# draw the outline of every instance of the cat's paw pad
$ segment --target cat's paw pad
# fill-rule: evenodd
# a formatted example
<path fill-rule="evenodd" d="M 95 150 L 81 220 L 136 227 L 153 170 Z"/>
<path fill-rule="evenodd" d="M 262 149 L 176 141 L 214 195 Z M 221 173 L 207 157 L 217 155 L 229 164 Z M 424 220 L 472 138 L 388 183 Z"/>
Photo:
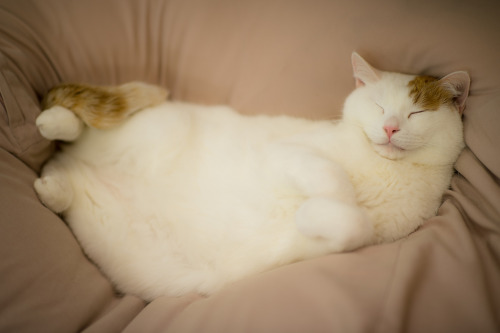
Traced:
<path fill-rule="evenodd" d="M 65 211 L 70 205 L 72 201 L 72 191 L 68 184 L 64 183 L 59 177 L 49 176 L 44 176 L 44 177 L 36 179 L 34 183 L 34 188 L 43 204 L 53 211 L 57 213 Z"/>
<path fill-rule="evenodd" d="M 74 141 L 80 135 L 83 130 L 84 126 L 83 122 L 71 111 L 61 106 L 55 106 L 44 111 L 36 118 L 36 124 L 42 136 L 50 140 Z"/>
<path fill-rule="evenodd" d="M 354 249 L 369 243 L 373 236 L 373 226 L 369 221 L 365 213 L 359 207 L 327 197 L 313 197 L 303 203 L 296 213 L 295 220 L 297 228 L 303 235 L 313 238 L 322 239 L 331 242 L 333 251 L 342 251 Z"/>

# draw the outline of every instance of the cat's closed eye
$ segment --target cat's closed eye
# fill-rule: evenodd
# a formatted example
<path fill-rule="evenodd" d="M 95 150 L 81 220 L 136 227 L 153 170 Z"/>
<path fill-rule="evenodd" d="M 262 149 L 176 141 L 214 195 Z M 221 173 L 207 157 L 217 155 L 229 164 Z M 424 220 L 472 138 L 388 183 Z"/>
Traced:
<path fill-rule="evenodd" d="M 413 116 L 417 114 L 420 114 L 428 111 L 430 110 L 419 110 L 421 111 L 416 111 L 412 112 L 408 115 L 408 119 Z"/>

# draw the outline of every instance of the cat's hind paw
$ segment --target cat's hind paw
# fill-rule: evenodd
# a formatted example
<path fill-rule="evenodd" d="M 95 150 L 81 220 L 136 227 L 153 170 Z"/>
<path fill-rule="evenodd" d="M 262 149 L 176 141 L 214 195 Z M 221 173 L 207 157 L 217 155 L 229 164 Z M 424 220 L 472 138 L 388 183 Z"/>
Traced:
<path fill-rule="evenodd" d="M 72 141 L 78 138 L 82 132 L 84 127 L 83 123 L 72 111 L 57 105 L 43 111 L 37 118 L 36 124 L 42 136 L 50 140 Z"/>
<path fill-rule="evenodd" d="M 35 180 L 34 185 L 35 190 L 43 204 L 56 213 L 60 213 L 68 209 L 72 201 L 73 195 L 72 190 L 68 184 L 64 182 L 61 178 L 54 176 L 45 176 Z"/>

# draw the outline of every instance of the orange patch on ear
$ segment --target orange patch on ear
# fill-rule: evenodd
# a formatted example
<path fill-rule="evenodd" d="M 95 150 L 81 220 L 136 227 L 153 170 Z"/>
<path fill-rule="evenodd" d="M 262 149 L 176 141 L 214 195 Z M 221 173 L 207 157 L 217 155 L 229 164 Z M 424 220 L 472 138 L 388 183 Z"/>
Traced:
<path fill-rule="evenodd" d="M 438 79 L 431 76 L 419 76 L 408 83 L 410 90 L 409 96 L 413 98 L 413 103 L 423 108 L 429 110 L 436 110 L 443 104 L 453 103 L 454 96 L 451 92 L 441 85 Z"/>

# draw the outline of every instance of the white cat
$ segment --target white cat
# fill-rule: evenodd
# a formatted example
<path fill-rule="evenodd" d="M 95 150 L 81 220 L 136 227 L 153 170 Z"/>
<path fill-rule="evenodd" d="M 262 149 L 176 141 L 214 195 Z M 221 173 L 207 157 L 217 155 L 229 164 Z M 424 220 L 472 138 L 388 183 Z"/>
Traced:
<path fill-rule="evenodd" d="M 283 116 L 243 116 L 224 106 L 203 106 L 177 102 L 161 102 L 167 94 L 161 88 L 139 83 L 107 88 L 76 85 L 60 86 L 48 94 L 48 109 L 38 117 L 37 124 L 44 137 L 69 141 L 44 167 L 41 178 L 36 180 L 35 188 L 43 203 L 64 217 L 87 254 L 117 286 L 119 290 L 150 300 L 162 295 L 180 295 L 194 291 L 208 295 L 237 279 L 284 264 L 333 252 L 348 251 L 367 245 L 391 241 L 408 235 L 436 212 L 453 172 L 453 165 L 464 145 L 461 116 L 469 90 L 469 75 L 464 72 L 455 72 L 441 79 L 380 71 L 372 67 L 354 52 L 352 60 L 357 87 L 346 100 L 341 121 L 314 121 Z"/>

